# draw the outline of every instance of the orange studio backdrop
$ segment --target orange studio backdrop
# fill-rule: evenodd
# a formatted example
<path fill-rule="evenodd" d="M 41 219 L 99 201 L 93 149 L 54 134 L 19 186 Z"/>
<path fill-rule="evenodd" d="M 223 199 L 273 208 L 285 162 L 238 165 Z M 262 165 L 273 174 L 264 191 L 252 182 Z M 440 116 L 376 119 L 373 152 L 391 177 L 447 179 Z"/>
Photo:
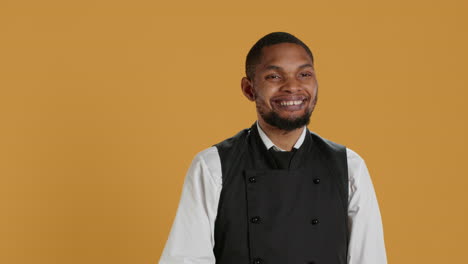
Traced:
<path fill-rule="evenodd" d="M 211 1 L 160 2 L 156 1 L 21 1 L 2 0 L 0 9 L 0 263 L 11 264 L 42 263 L 93 264 L 110 263 L 114 264 L 157 263 L 165 243 L 175 215 L 185 174 L 195 154 L 251 125 L 256 118 L 254 105 L 243 97 L 240 88 L 245 56 L 256 40 L 272 31 L 287 31 L 297 36 L 310 46 L 316 58 L 319 99 L 308 128 L 324 137 L 345 145 L 359 153 L 366 161 L 377 193 L 382 215 L 389 263 L 408 264 L 465 263 L 468 246 L 467 152 L 468 36 L 467 2 L 454 0 L 439 1 L 241 1 L 233 2 Z"/>

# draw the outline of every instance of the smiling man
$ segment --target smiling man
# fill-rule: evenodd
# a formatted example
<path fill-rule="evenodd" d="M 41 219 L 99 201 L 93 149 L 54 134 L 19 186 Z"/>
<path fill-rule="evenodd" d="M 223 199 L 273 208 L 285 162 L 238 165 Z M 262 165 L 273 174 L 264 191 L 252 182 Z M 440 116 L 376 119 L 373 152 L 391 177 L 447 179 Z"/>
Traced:
<path fill-rule="evenodd" d="M 241 82 L 242 91 L 248 100 L 255 102 L 257 113 L 257 120 L 250 128 L 242 130 L 238 134 L 202 151 L 195 156 L 186 176 L 179 205 L 173 225 L 159 263 L 164 264 L 200 263 L 237 264 L 241 263 L 266 264 L 387 264 L 380 212 L 372 182 L 364 160 L 354 151 L 324 138 L 308 130 L 307 126 L 317 101 L 318 88 L 312 52 L 304 43 L 289 33 L 275 32 L 262 37 L 251 49 L 246 58 L 246 75 Z"/>

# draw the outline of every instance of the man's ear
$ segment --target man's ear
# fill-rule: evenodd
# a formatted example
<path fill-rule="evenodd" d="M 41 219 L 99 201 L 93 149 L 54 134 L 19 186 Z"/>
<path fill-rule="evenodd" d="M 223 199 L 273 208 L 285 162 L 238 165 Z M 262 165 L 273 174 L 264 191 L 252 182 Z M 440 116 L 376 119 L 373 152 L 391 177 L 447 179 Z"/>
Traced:
<path fill-rule="evenodd" d="M 241 88 L 244 95 L 251 101 L 255 101 L 255 94 L 251 80 L 250 81 L 247 77 L 243 77 L 241 81 Z"/>

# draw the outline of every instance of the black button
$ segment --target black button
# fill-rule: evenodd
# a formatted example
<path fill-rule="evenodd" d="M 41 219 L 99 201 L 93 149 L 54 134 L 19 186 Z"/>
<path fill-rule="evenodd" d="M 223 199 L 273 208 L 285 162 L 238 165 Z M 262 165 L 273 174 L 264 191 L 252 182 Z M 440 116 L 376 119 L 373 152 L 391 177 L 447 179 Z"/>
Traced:
<path fill-rule="evenodd" d="M 255 258 L 257 259 L 254 259 L 253 263 L 256 264 L 262 264 L 263 262 L 263 260 L 259 258 Z"/>
<path fill-rule="evenodd" d="M 314 219 L 310 222 L 314 225 L 316 225 L 320 222 L 319 221 L 318 219 Z"/>
<path fill-rule="evenodd" d="M 251 219 L 252 224 L 253 223 L 258 223 L 260 220 L 261 219 L 257 216 L 253 217 Z"/>
<path fill-rule="evenodd" d="M 249 180 L 249 182 L 254 183 L 256 182 L 256 178 L 254 177 L 250 177 Z"/>
<path fill-rule="evenodd" d="M 319 184 L 320 183 L 320 179 L 319 178 L 315 178 L 314 180 L 313 178 L 313 182 L 316 184 Z"/>

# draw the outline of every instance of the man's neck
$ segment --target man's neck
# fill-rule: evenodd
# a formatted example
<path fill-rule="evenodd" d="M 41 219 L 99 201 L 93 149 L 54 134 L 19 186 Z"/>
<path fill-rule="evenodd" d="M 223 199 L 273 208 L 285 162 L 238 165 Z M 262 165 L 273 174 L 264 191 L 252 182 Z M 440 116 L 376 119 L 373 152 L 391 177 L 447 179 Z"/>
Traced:
<path fill-rule="evenodd" d="M 270 125 L 262 120 L 263 119 L 258 119 L 258 122 L 262 130 L 275 145 L 280 148 L 287 151 L 291 151 L 295 144 L 298 140 L 306 126 L 290 131 L 286 131 Z"/>

